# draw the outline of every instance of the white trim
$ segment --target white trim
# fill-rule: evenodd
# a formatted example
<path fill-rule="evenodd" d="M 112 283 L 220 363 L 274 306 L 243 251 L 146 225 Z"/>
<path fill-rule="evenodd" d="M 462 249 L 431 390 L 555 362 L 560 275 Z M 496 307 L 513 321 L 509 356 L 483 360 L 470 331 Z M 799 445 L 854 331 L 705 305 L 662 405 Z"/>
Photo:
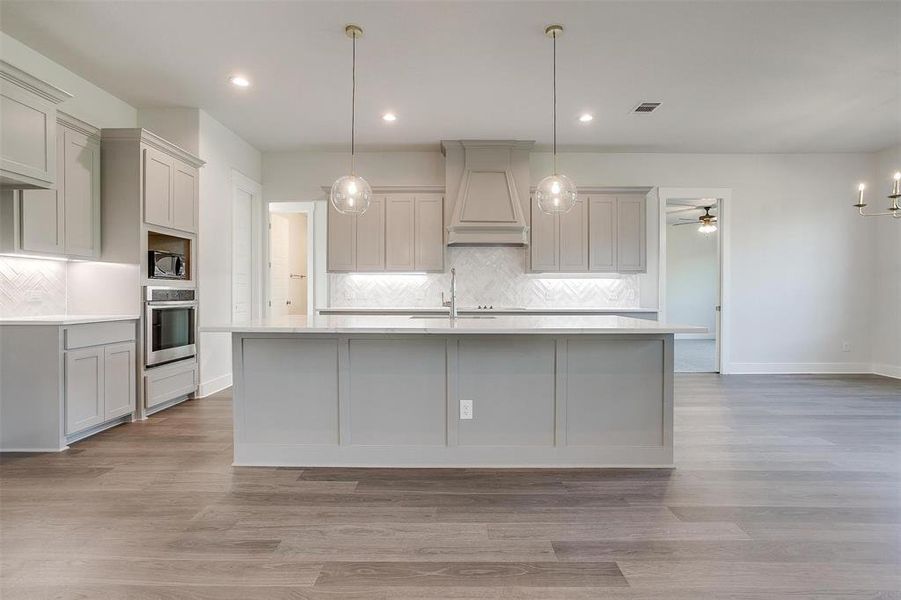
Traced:
<path fill-rule="evenodd" d="M 70 446 L 64 446 L 60 448 L 40 448 L 42 447 L 34 448 L 4 448 L 0 449 L 0 452 L 7 453 L 51 453 L 62 452 L 68 450 Z"/>
<path fill-rule="evenodd" d="M 666 201 L 671 198 L 717 198 L 719 278 L 719 304 L 721 308 L 718 317 L 718 372 L 722 374 L 739 373 L 737 369 L 741 363 L 732 364 L 730 359 L 731 353 L 731 324 L 729 320 L 731 281 L 731 245 L 732 241 L 730 220 L 727 216 L 732 200 L 732 188 L 657 188 L 659 217 L 658 222 L 659 233 L 658 238 L 658 305 L 659 309 L 658 320 L 666 321 L 666 304 L 665 300 L 666 288 Z"/>
<path fill-rule="evenodd" d="M 901 365 L 891 365 L 879 363 L 875 363 L 870 366 L 873 374 L 892 378 L 901 379 Z"/>
<path fill-rule="evenodd" d="M 232 385 L 232 373 L 227 373 L 206 382 L 201 382 L 198 388 L 198 391 L 195 397 L 199 398 L 203 398 L 228 388 Z"/>
<path fill-rule="evenodd" d="M 735 362 L 730 364 L 730 374 L 873 374 L 872 367 L 869 363 L 741 363 Z"/>

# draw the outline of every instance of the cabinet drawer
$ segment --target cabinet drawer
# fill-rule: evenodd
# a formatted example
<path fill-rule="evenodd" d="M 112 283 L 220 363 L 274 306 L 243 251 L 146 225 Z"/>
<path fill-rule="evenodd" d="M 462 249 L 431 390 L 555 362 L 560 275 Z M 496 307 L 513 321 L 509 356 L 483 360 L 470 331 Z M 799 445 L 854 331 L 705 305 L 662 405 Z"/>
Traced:
<path fill-rule="evenodd" d="M 173 399 L 195 392 L 197 387 L 197 363 L 190 363 L 189 365 L 160 367 L 156 370 L 145 375 L 145 406 L 149 408 Z"/>
<path fill-rule="evenodd" d="M 68 326 L 65 333 L 65 349 L 70 350 L 80 348 L 135 340 L 135 321 L 121 321 L 85 324 Z"/>

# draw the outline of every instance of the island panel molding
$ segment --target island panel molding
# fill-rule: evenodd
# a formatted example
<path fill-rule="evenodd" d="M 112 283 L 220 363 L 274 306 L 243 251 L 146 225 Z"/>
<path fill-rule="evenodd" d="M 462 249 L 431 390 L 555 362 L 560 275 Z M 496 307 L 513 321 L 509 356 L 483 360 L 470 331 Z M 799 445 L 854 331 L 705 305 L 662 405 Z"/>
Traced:
<path fill-rule="evenodd" d="M 619 317 L 499 317 L 495 319 L 382 317 L 324 317 L 281 320 L 206 329 L 233 332 L 235 465 L 284 466 L 479 467 L 671 467 L 673 460 L 673 332 L 691 329 Z M 473 419 L 460 419 L 460 400 L 473 402 Z"/>

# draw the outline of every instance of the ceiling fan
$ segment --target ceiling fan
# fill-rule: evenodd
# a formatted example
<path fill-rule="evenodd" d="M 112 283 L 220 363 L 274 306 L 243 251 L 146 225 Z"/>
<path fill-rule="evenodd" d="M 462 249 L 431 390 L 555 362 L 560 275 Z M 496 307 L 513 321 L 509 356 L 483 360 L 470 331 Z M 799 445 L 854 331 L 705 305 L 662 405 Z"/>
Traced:
<path fill-rule="evenodd" d="M 681 223 L 675 223 L 675 226 L 684 225 L 700 224 L 698 231 L 702 233 L 711 233 L 717 231 L 717 217 L 710 214 L 710 211 L 714 206 L 706 206 L 702 207 L 694 207 L 698 209 L 704 208 L 705 213 L 697 219 L 680 218 Z"/>

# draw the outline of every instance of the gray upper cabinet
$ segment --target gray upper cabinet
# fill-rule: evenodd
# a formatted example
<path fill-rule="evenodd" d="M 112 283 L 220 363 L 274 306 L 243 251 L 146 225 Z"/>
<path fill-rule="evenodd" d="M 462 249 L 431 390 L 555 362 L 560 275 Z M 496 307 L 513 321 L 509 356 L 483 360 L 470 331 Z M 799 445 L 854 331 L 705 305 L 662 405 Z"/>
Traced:
<path fill-rule="evenodd" d="M 589 208 L 589 230 L 590 234 L 589 270 L 593 272 L 615 272 L 617 268 L 617 230 L 616 213 L 617 201 L 615 196 L 603 195 L 593 195 L 588 198 Z"/>
<path fill-rule="evenodd" d="M 558 216 L 559 238 L 559 271 L 564 272 L 584 272 L 588 270 L 589 264 L 589 236 L 588 203 L 585 198 L 580 197 L 573 208 L 568 212 Z"/>
<path fill-rule="evenodd" d="M 374 196 L 369 207 L 363 214 L 356 217 L 356 270 L 365 272 L 385 270 L 385 206 L 386 198 L 382 196 Z"/>
<path fill-rule="evenodd" d="M 540 210 L 536 200 L 533 196 L 531 216 L 531 267 L 533 271 L 548 272 L 584 272 L 588 270 L 589 251 L 588 202 L 580 197 L 570 211 L 561 215 L 550 215 Z"/>
<path fill-rule="evenodd" d="M 637 195 L 617 196 L 617 271 L 623 273 L 646 272 L 646 212 L 645 208 L 646 202 L 644 196 Z"/>
<path fill-rule="evenodd" d="M 645 197 L 641 194 L 582 194 L 571 211 L 562 215 L 548 215 L 540 211 L 534 199 L 532 205 L 531 243 L 531 270 L 535 272 L 584 272 L 637 273 L 646 271 Z"/>
<path fill-rule="evenodd" d="M 8 252 L 30 254 L 50 254 L 83 258 L 99 258 L 101 253 L 101 214 L 100 151 L 99 130 L 60 112 L 56 130 L 57 184 L 54 190 L 23 190 L 5 193 L 2 200 L 4 215 L 8 215 L 0 229 L 3 249 Z"/>
<path fill-rule="evenodd" d="M 414 235 L 414 270 L 440 272 L 444 270 L 444 208 L 443 197 L 439 194 L 417 194 L 415 198 Z"/>
<path fill-rule="evenodd" d="M 356 217 L 342 213 L 336 210 L 332 203 L 328 201 L 327 236 L 327 266 L 329 272 L 349 272 L 355 270 L 356 260 Z"/>
<path fill-rule="evenodd" d="M 193 233 L 197 231 L 197 209 L 199 185 L 197 169 L 176 159 L 175 164 L 172 199 L 172 228 Z"/>
<path fill-rule="evenodd" d="M 0 187 L 7 189 L 53 188 L 57 178 L 56 125 L 58 104 L 72 96 L 68 93 L 40 80 L 4 61 L 0 61 L 0 157 Z"/>
<path fill-rule="evenodd" d="M 154 225 L 191 233 L 196 232 L 197 205 L 199 188 L 198 169 L 166 153 L 147 146 L 144 150 L 144 219 L 147 224 Z"/>
<path fill-rule="evenodd" d="M 404 192 L 374 195 L 370 206 L 363 215 L 353 216 L 340 213 L 329 202 L 328 215 L 328 272 L 379 272 L 442 271 L 444 266 L 444 217 L 443 196 L 439 194 Z"/>
<path fill-rule="evenodd" d="M 412 194 L 398 194 L 400 195 L 389 196 L 386 201 L 386 233 L 385 238 L 386 254 L 385 271 L 412 271 L 415 267 L 414 245 L 415 235 L 414 227 L 415 215 L 415 200 Z"/>

